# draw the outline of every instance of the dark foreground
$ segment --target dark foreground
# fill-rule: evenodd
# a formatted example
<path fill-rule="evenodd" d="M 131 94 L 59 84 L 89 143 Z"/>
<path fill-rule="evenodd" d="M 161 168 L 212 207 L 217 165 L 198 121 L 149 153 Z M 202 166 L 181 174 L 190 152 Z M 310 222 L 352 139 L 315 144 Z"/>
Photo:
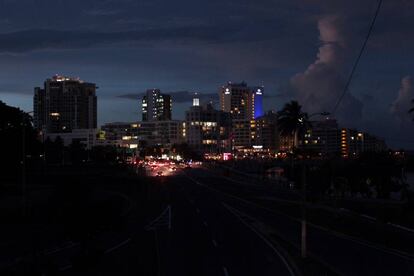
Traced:
<path fill-rule="evenodd" d="M 9 221 L 2 233 L 0 267 L 1 275 L 219 275 L 414 275 L 414 234 L 402 231 L 390 232 L 376 226 L 338 217 L 318 216 L 318 211 L 308 211 L 312 223 L 308 224 L 308 257 L 305 261 L 300 258 L 300 213 L 294 197 L 269 190 L 265 187 L 247 185 L 203 169 L 190 169 L 171 177 L 139 178 L 121 175 L 114 177 L 103 171 L 94 176 L 98 180 L 89 190 L 89 197 L 81 199 L 82 190 L 59 190 L 60 202 L 50 202 L 42 207 L 36 206 L 34 197 L 32 210 L 48 210 L 49 217 L 31 214 L 32 219 L 23 223 Z M 388 233 L 398 236 L 388 244 L 366 238 L 367 233 L 353 235 L 361 228 Z M 330 222 L 339 220 L 335 228 Z M 87 183 L 95 181 L 90 178 Z"/>

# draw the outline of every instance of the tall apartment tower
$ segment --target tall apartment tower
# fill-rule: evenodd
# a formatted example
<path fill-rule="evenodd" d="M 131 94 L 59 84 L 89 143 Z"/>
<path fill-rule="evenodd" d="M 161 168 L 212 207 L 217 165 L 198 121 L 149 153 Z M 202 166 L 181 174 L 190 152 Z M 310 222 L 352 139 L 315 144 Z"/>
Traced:
<path fill-rule="evenodd" d="M 245 82 L 239 83 L 234 83 L 228 82 L 226 85 L 222 86 L 219 92 L 220 104 L 220 110 L 231 113 L 232 120 L 252 120 L 264 115 L 263 114 L 262 98 L 263 92 L 263 87 L 248 87 Z"/>
<path fill-rule="evenodd" d="M 185 135 L 185 139 L 189 146 L 198 151 L 206 153 L 216 153 L 230 150 L 230 142 L 229 138 L 231 130 L 231 118 L 229 113 L 218 110 L 215 109 L 211 103 L 204 105 L 199 105 L 197 95 L 193 100 L 193 104 L 187 112 L 186 110 Z"/>
<path fill-rule="evenodd" d="M 148 89 L 145 95 L 142 100 L 142 121 L 164 121 L 171 120 L 172 108 L 172 100 L 170 95 L 162 94 L 159 89 Z"/>
<path fill-rule="evenodd" d="M 52 133 L 70 132 L 76 129 L 97 129 L 97 109 L 96 84 L 85 82 L 77 78 L 73 78 L 56 75 L 49 79 L 45 80 L 43 88 L 37 87 L 34 88 L 34 124 L 37 129 Z"/>

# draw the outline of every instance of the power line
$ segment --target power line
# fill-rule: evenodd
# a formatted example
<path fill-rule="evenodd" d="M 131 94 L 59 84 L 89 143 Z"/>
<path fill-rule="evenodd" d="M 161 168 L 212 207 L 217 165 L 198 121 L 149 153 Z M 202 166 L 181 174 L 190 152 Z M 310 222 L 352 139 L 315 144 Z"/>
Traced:
<path fill-rule="evenodd" d="M 373 19 L 371 22 L 368 32 L 365 38 L 364 42 L 355 62 L 353 65 L 351 72 L 345 86 L 343 91 L 340 97 L 335 105 L 331 114 L 335 114 L 336 111 L 344 97 L 346 93 L 347 92 L 351 82 L 354 74 L 359 63 L 361 57 L 366 47 L 368 41 L 373 29 L 382 4 L 382 0 L 379 0 Z"/>

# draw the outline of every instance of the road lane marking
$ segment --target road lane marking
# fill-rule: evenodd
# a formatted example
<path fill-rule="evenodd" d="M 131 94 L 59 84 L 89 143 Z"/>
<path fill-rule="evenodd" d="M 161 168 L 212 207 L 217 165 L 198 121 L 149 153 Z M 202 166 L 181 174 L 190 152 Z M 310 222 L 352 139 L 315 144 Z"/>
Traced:
<path fill-rule="evenodd" d="M 131 241 L 131 238 L 128 238 L 128 239 L 108 249 L 103 253 L 107 254 L 125 245 Z"/>
<path fill-rule="evenodd" d="M 44 255 L 49 255 L 57 253 L 64 250 L 69 249 L 78 245 L 79 243 L 68 242 L 68 245 L 66 245 L 62 247 L 55 247 L 49 250 L 45 251 Z"/>
<path fill-rule="evenodd" d="M 336 232 L 332 234 L 339 238 L 341 238 L 345 240 L 351 241 L 358 244 L 375 249 L 384 253 L 391 254 L 407 260 L 414 261 L 414 255 L 395 249 L 385 248 L 379 245 L 374 244 L 366 241 L 362 241 L 347 235 L 339 233 L 340 232 Z"/>
<path fill-rule="evenodd" d="M 219 247 L 218 246 L 217 242 L 213 239 L 212 238 L 212 242 L 215 247 Z"/>
<path fill-rule="evenodd" d="M 229 276 L 229 275 L 228 271 L 226 267 L 223 267 L 223 271 L 225 276 Z"/>
<path fill-rule="evenodd" d="M 285 258 L 264 235 L 257 230 L 252 226 L 245 222 L 241 217 L 241 212 L 234 208 L 224 203 L 222 203 L 225 208 L 231 213 L 241 222 L 248 228 L 252 231 L 276 253 L 285 265 L 288 270 L 290 274 L 290 275 L 295 276 L 295 274 L 290 266 L 290 265 Z"/>
<path fill-rule="evenodd" d="M 399 228 L 409 232 L 413 232 L 414 234 L 414 229 L 413 229 L 406 227 L 403 226 L 398 224 L 394 224 L 389 222 L 387 224 L 397 228 Z"/>
<path fill-rule="evenodd" d="M 171 227 L 171 221 L 172 217 L 171 212 L 171 205 L 168 205 L 164 211 L 156 218 L 145 227 L 146 231 L 155 230 L 160 227 L 164 227 L 167 226 L 170 231 Z"/>
<path fill-rule="evenodd" d="M 363 214 L 360 215 L 360 216 L 372 221 L 376 221 L 377 219 L 371 216 Z"/>
<path fill-rule="evenodd" d="M 72 265 L 70 264 L 68 265 L 67 265 L 59 269 L 60 271 L 64 271 L 72 268 Z"/>

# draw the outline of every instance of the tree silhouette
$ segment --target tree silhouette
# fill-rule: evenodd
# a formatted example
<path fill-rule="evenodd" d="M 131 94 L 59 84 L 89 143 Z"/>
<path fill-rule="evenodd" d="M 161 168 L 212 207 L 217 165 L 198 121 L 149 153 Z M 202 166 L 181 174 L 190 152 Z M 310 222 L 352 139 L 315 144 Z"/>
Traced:
<path fill-rule="evenodd" d="M 0 157 L 0 164 L 2 171 L 1 178 L 7 178 L 17 180 L 21 175 L 21 167 L 23 155 L 23 148 L 25 148 L 25 160 L 31 164 L 35 160 L 40 158 L 41 146 L 38 138 L 38 134 L 34 129 L 32 125 L 31 117 L 26 113 L 17 108 L 6 105 L 4 102 L 0 101 L 0 147 L 1 152 Z"/>
<path fill-rule="evenodd" d="M 303 112 L 302 113 L 302 108 L 297 101 L 292 101 L 285 104 L 282 110 L 278 112 L 278 127 L 282 135 L 294 137 L 294 141 L 293 148 L 297 147 L 298 143 L 298 136 L 303 134 L 307 129 L 311 127 L 311 125 L 308 119 L 308 114 Z"/>
<path fill-rule="evenodd" d="M 46 162 L 49 164 L 64 164 L 64 144 L 62 138 L 58 135 L 53 142 L 49 137 L 46 138 L 44 143 L 45 155 Z"/>

